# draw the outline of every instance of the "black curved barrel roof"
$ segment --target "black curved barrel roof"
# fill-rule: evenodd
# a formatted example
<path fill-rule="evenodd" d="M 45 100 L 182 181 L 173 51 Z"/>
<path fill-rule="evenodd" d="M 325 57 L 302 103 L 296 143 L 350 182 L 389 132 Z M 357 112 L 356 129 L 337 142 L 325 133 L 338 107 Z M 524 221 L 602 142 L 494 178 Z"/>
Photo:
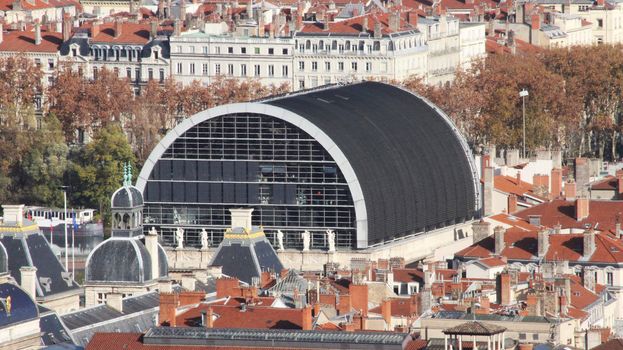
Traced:
<path fill-rule="evenodd" d="M 475 213 L 475 193 L 473 177 L 467 155 L 461 145 L 460 140 L 443 117 L 422 99 L 404 90 L 385 84 L 373 82 L 356 84 L 303 93 L 262 102 L 289 110 L 307 119 L 326 133 L 343 152 L 353 168 L 362 188 L 368 217 L 368 243 L 373 244 L 389 239 L 443 226 L 471 218 Z"/>
<path fill-rule="evenodd" d="M 111 238 L 99 244 L 92 252 L 85 267 L 85 280 L 88 282 L 94 282 L 143 283 L 152 279 L 151 272 L 151 262 L 149 254 L 142 242 L 137 239 L 124 237 L 119 239 L 115 239 Z"/>

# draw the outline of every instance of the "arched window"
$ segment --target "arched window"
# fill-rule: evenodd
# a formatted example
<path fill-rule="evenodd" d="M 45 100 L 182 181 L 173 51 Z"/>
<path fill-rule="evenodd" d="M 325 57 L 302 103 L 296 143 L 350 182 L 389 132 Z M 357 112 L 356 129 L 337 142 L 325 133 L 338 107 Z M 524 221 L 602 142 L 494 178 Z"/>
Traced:
<path fill-rule="evenodd" d="M 126 213 L 126 214 L 123 215 L 123 222 L 122 229 L 129 229 L 130 227 L 130 215 Z"/>

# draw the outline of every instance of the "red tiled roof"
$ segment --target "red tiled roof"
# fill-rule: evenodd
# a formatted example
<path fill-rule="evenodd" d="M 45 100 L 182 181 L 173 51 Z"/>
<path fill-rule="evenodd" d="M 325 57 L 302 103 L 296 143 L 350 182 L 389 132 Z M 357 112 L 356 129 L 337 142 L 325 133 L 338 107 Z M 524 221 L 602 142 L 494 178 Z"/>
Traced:
<path fill-rule="evenodd" d="M 618 179 L 614 176 L 608 175 L 603 179 L 595 182 L 591 184 L 591 189 L 596 190 L 612 190 L 616 191 L 618 187 Z"/>
<path fill-rule="evenodd" d="M 498 43 L 498 38 L 488 36 L 486 39 L 485 46 L 487 53 L 492 54 L 512 54 L 511 48 L 505 45 Z M 526 54 L 537 53 L 543 50 L 538 47 L 522 40 L 515 38 L 516 53 L 521 53 Z"/>
<path fill-rule="evenodd" d="M 150 39 L 150 25 L 147 23 L 135 23 L 123 22 L 121 25 L 121 35 L 115 38 L 115 23 L 104 23 L 99 25 L 99 33 L 95 38 L 91 38 L 93 43 L 114 43 L 137 44 L 143 45 L 148 43 Z M 92 23 L 87 23 L 82 27 L 92 29 Z"/>
<path fill-rule="evenodd" d="M 522 197 L 526 194 L 534 195 L 532 192 L 533 188 L 532 184 L 522 181 L 518 181 L 516 177 L 505 176 L 501 175 L 496 175 L 494 178 L 494 188 L 499 191 L 510 194 L 514 194 Z"/>
<path fill-rule="evenodd" d="M 511 215 L 504 213 L 500 213 L 502 214 L 497 214 L 488 218 L 489 219 L 508 225 L 512 226 L 512 227 L 526 231 L 534 230 L 538 230 L 538 226 L 532 225 L 528 222 L 521 218 Z"/>
<path fill-rule="evenodd" d="M 377 13 L 375 14 L 368 14 L 342 21 L 336 22 L 328 22 L 329 28 L 326 32 L 323 29 L 323 23 L 305 23 L 301 31 L 303 33 L 321 33 L 325 32 L 329 33 L 352 34 L 357 34 L 363 32 L 363 26 L 364 18 L 368 18 L 368 28 L 367 32 L 372 36 L 374 32 L 375 21 L 380 21 L 383 35 L 392 33 L 389 27 L 389 21 L 390 13 Z M 415 29 L 415 27 L 405 21 L 405 16 L 401 13 L 399 31 L 402 31 Z M 416 12 L 411 15 L 417 16 Z"/>
<path fill-rule="evenodd" d="M 0 44 L 0 51 L 9 52 L 19 52 L 23 53 L 32 52 L 45 52 L 54 53 L 58 51 L 62 43 L 62 33 L 44 32 L 40 33 L 42 38 L 40 45 L 35 45 L 35 32 L 19 31 L 10 31 L 3 34 L 3 40 Z"/>
<path fill-rule="evenodd" d="M 74 6 L 78 6 L 77 2 L 69 0 L 21 0 L 20 2 L 22 9 L 27 10 L 33 10 L 51 8 L 63 7 Z M 14 0 L 0 0 L 0 11 L 8 11 L 13 9 Z"/>
<path fill-rule="evenodd" d="M 422 282 L 424 279 L 424 275 L 423 271 L 418 269 L 412 268 L 406 268 L 404 269 L 394 269 L 392 270 L 394 277 L 394 281 L 403 283 L 418 282 Z"/>
<path fill-rule="evenodd" d="M 488 258 L 480 259 L 479 262 L 489 267 L 493 267 L 504 266 L 508 264 L 500 258 L 498 257 L 492 257 Z"/>
<path fill-rule="evenodd" d="M 501 255 L 506 257 L 510 260 L 533 260 L 538 253 L 537 236 L 536 230 L 528 232 L 510 229 L 505 232 L 505 246 Z M 583 233 L 579 234 L 549 234 L 549 248 L 544 259 L 551 261 L 558 260 L 578 261 L 582 257 L 583 243 Z M 602 233 L 595 233 L 595 243 L 596 249 L 588 261 L 592 262 L 611 263 L 618 263 L 623 262 L 623 243 L 608 234 Z M 456 253 L 455 256 L 486 258 L 494 254 L 494 237 L 490 236 Z"/>
<path fill-rule="evenodd" d="M 214 320 L 213 328 L 233 328 L 256 329 L 302 329 L 303 309 L 277 308 L 262 306 L 247 306 L 246 311 L 242 311 L 239 306 L 219 305 L 213 305 L 204 303 L 195 308 L 190 309 L 176 316 L 176 321 L 178 326 L 197 326 L 200 322 L 202 310 L 207 310 L 210 306 L 214 313 L 219 316 Z"/>
<path fill-rule="evenodd" d="M 548 227 L 553 227 L 559 223 L 563 229 L 570 228 L 584 228 L 588 224 L 593 226 L 598 224 L 597 230 L 614 232 L 616 221 L 616 217 L 618 213 L 623 213 L 623 201 L 599 200 L 589 200 L 589 216 L 585 219 L 578 222 L 575 218 L 575 202 L 567 201 L 563 199 L 557 199 L 528 208 L 514 214 L 527 221 L 530 215 L 541 215 L 541 224 Z"/>
<path fill-rule="evenodd" d="M 410 317 L 413 315 L 411 303 L 411 298 L 391 298 L 391 315 L 394 317 Z M 376 307 L 369 310 L 370 313 L 381 314 L 381 306 Z"/>

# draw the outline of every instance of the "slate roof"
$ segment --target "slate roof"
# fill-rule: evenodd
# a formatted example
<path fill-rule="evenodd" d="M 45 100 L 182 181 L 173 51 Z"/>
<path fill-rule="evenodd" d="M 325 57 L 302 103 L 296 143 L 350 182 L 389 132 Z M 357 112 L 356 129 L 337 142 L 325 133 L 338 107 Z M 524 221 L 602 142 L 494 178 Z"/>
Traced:
<path fill-rule="evenodd" d="M 422 231 L 426 228 L 439 227 L 472 218 L 476 213 L 476 179 L 470 161 L 471 155 L 466 153 L 464 141 L 449 120 L 424 100 L 411 93 L 391 85 L 373 82 L 355 84 L 298 94 L 263 102 L 289 110 L 303 117 L 314 124 L 330 137 L 345 155 L 359 180 L 365 201 L 368 224 L 368 244 L 379 243 L 389 239 Z"/>
<path fill-rule="evenodd" d="M 123 186 L 118 189 L 113 193 L 111 201 L 111 208 L 133 208 L 138 207 L 143 205 L 143 197 L 140 191 L 136 187 L 132 186 Z"/>
<path fill-rule="evenodd" d="M 151 260 L 148 251 L 142 242 L 138 238 L 115 237 L 111 237 L 92 250 L 87 259 L 85 270 L 85 280 L 89 283 L 105 282 L 136 283 L 140 284 L 152 280 L 151 271 Z"/>
<path fill-rule="evenodd" d="M 36 291 L 38 299 L 61 293 L 70 292 L 80 293 L 80 288 L 76 282 L 71 279 L 58 259 L 52 251 L 47 241 L 39 231 L 34 231 L 19 235 L 3 233 L 0 237 L 0 241 L 4 246 L 9 254 L 8 261 L 8 267 L 9 271 L 18 284 L 21 283 L 21 275 L 19 271 L 20 267 L 25 266 L 33 266 L 37 268 Z M 49 278 L 50 282 L 47 289 L 41 282 L 41 278 Z"/>
<path fill-rule="evenodd" d="M 40 317 L 39 324 L 42 333 L 41 338 L 42 343 L 47 346 L 51 345 L 60 344 L 74 344 L 69 331 L 65 326 L 58 315 L 54 312 L 50 312 Z"/>
<path fill-rule="evenodd" d="M 269 289 L 269 292 L 278 293 L 293 293 L 295 290 L 299 293 L 306 293 L 308 289 L 308 284 L 307 280 L 299 276 L 295 270 L 289 270 L 285 277 L 278 281 L 273 287 Z"/>
<path fill-rule="evenodd" d="M 39 314 L 38 309 L 35 303 L 26 292 L 16 285 L 9 283 L 2 283 L 0 286 L 0 298 L 5 299 L 10 296 L 11 298 L 11 304 L 10 315 L 7 314 L 6 304 L 0 304 L 0 329 L 10 326 L 13 326 L 22 322 L 38 318 Z"/>

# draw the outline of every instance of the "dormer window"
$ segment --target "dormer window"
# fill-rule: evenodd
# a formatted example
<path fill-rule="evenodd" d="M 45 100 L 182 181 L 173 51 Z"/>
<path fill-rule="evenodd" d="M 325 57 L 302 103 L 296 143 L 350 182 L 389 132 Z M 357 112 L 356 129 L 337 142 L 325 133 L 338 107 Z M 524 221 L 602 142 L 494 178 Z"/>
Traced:
<path fill-rule="evenodd" d="M 77 50 L 76 48 L 72 48 L 72 56 L 75 57 L 77 56 Z"/>
<path fill-rule="evenodd" d="M 158 50 L 154 50 L 154 57 L 156 60 L 159 59 L 159 52 Z"/>

